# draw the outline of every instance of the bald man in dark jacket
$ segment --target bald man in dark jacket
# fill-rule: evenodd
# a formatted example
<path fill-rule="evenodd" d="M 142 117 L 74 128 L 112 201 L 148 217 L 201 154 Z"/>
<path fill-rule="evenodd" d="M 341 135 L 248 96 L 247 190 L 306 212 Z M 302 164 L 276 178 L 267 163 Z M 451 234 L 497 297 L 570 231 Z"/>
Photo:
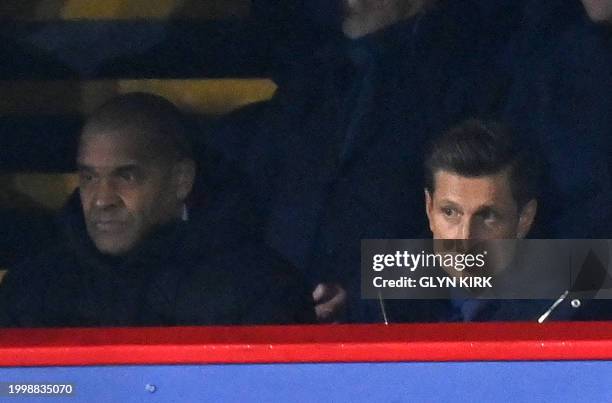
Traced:
<path fill-rule="evenodd" d="M 189 209 L 186 204 L 195 179 L 195 168 L 186 126 L 181 113 L 168 101 L 153 95 L 137 93 L 121 96 L 106 103 L 88 119 L 81 134 L 77 162 L 79 169 L 79 187 L 61 214 L 62 235 L 54 248 L 11 268 L 0 288 L 0 325 L 21 327 L 186 325 L 269 324 L 303 323 L 314 320 L 314 309 L 309 290 L 290 266 L 244 232 L 228 228 L 232 221 L 209 208 Z"/>
<path fill-rule="evenodd" d="M 219 239 L 214 229 L 214 222 L 192 214 L 189 220 L 172 223 L 158 229 L 154 234 L 121 258 L 101 254 L 86 234 L 79 197 L 75 194 L 60 216 L 64 236 L 56 247 L 11 269 L 3 281 L 0 291 L 0 325 L 11 327 L 157 326 L 190 325 L 282 324 L 310 322 L 314 319 L 314 311 L 306 288 L 286 263 L 270 254 L 265 247 L 241 240 Z"/>

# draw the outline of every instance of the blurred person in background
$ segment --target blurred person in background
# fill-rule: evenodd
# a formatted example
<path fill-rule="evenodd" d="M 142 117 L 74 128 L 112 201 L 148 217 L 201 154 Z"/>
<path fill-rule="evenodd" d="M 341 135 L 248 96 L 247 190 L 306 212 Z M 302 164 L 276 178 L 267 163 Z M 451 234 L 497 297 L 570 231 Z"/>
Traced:
<path fill-rule="evenodd" d="M 511 82 L 500 116 L 525 138 L 535 141 L 543 151 L 542 158 L 546 166 L 547 186 L 543 188 L 538 222 L 531 236 L 543 238 L 610 238 L 612 231 L 612 118 L 612 41 L 611 17 L 612 2 L 605 0 L 547 0 L 530 2 L 526 7 L 521 25 L 505 57 Z"/>

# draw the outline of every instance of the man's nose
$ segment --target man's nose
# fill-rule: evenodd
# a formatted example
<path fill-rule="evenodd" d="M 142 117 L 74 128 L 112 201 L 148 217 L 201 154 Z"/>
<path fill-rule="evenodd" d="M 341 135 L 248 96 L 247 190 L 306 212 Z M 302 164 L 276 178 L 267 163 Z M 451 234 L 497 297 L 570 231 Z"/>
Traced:
<path fill-rule="evenodd" d="M 467 240 L 476 238 L 477 234 L 477 224 L 473 218 L 468 216 L 464 216 L 464 217 L 459 228 L 458 235 L 457 239 Z"/>
<path fill-rule="evenodd" d="M 94 195 L 94 203 L 95 207 L 100 208 L 104 208 L 113 206 L 117 205 L 119 200 L 119 196 L 114 185 L 108 180 L 101 180 L 96 187 Z"/>

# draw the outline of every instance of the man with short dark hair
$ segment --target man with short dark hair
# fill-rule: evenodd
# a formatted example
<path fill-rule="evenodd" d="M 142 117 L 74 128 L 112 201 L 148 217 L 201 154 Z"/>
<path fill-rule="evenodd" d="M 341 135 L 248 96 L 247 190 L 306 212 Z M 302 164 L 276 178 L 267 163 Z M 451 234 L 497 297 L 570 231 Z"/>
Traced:
<path fill-rule="evenodd" d="M 425 189 L 426 210 L 430 228 L 435 239 L 503 239 L 524 238 L 529 231 L 536 215 L 538 188 L 540 184 L 538 163 L 533 154 L 528 153 L 528 148 L 503 128 L 492 123 L 486 124 L 476 120 L 470 120 L 454 128 L 434 141 L 425 163 L 426 184 Z"/>
<path fill-rule="evenodd" d="M 461 248 L 470 248 L 470 240 L 488 240 L 524 238 L 530 230 L 537 211 L 537 197 L 540 184 L 537 163 L 524 144 L 506 129 L 495 123 L 487 123 L 477 120 L 468 120 L 434 139 L 425 160 L 425 206 L 430 229 L 435 240 L 445 239 L 456 240 Z M 512 320 L 515 313 L 514 304 L 509 314 L 499 307 L 500 303 L 454 296 L 451 291 L 447 300 L 427 301 L 413 301 L 412 306 L 398 316 L 411 315 L 410 321 L 453 321 Z M 451 267 L 444 267 L 440 271 L 451 276 L 462 275 Z M 535 313 L 523 312 L 524 318 L 537 315 L 538 310 L 546 309 L 538 306 Z M 434 242 L 434 250 L 438 253 L 444 253 L 439 248 L 440 244 Z M 487 247 L 499 246 L 504 249 L 503 245 L 492 244 Z M 520 301 L 516 304 L 532 307 Z M 414 309 L 422 304 L 426 306 L 422 309 Z"/>
<path fill-rule="evenodd" d="M 309 292 L 292 270 L 259 245 L 229 236 L 216 222 L 219 218 L 198 210 L 188 211 L 186 204 L 195 180 L 196 168 L 192 155 L 188 126 L 179 110 L 162 97 L 135 92 L 115 98 L 98 109 L 85 123 L 79 142 L 77 161 L 80 185 L 62 213 L 61 220 L 65 236 L 54 249 L 10 270 L 0 290 L 0 324 L 6 326 L 119 326 L 281 323 L 307 322 L 314 318 L 314 309 Z"/>
<path fill-rule="evenodd" d="M 404 322 L 457 321 L 561 320 L 608 320 L 612 315 L 611 305 L 608 300 L 585 300 L 576 308 L 563 287 L 571 287 L 556 272 L 565 262 L 549 267 L 542 267 L 541 263 L 554 261 L 548 250 L 530 250 L 528 246 L 499 240 L 521 239 L 528 235 L 536 216 L 540 190 L 544 184 L 536 152 L 531 145 L 499 124 L 469 119 L 433 140 L 425 161 L 425 206 L 430 229 L 434 238 L 433 249 L 436 253 L 456 253 L 455 248 L 460 247 L 464 253 L 472 248 L 483 248 L 488 252 L 486 269 L 481 268 L 475 273 L 492 275 L 498 292 L 505 287 L 506 294 L 529 295 L 534 287 L 546 296 L 539 300 L 527 299 L 477 299 L 480 290 L 465 291 L 460 289 L 447 290 L 446 299 L 426 300 L 392 301 L 388 304 L 391 320 Z M 464 277 L 474 274 L 445 266 L 436 268 L 440 275 Z M 544 299 L 559 295 L 564 297 L 557 302 Z M 454 240 L 450 245 L 434 240 Z"/>

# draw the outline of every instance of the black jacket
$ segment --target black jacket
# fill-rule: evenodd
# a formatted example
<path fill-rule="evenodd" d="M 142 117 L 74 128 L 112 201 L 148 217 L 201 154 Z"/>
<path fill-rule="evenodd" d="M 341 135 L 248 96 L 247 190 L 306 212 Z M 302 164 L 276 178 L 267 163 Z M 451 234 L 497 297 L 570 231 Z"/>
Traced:
<path fill-rule="evenodd" d="M 105 256 L 98 252 L 86 233 L 79 199 L 75 194 L 60 218 L 65 234 L 56 247 L 11 269 L 0 288 L 0 325 L 26 327 L 87 326 L 132 326 L 260 324 L 280 324 L 314 322 L 313 303 L 308 290 L 289 266 L 255 243 L 240 239 L 232 240 L 222 232 L 216 230 L 212 219 L 194 216 L 191 220 L 165 226 L 127 255 L 120 258 Z"/>
<path fill-rule="evenodd" d="M 607 299 L 612 282 L 610 275 L 609 244 L 607 240 L 540 242 L 534 240 L 516 244 L 515 258 L 508 268 L 501 273 L 493 275 L 494 288 L 489 288 L 479 299 L 459 288 L 423 288 L 422 298 L 433 298 L 437 299 L 385 300 L 386 315 L 390 322 L 463 322 L 508 321 L 612 321 L 612 299 Z M 441 267 L 433 267 L 420 272 L 423 277 L 449 276 Z"/>
<path fill-rule="evenodd" d="M 608 321 L 612 319 L 612 301 L 607 299 L 578 299 L 571 297 L 567 297 L 553 308 L 555 301 L 549 300 L 474 300 L 461 301 L 445 300 L 401 300 L 387 301 L 386 309 L 389 323 L 466 322 L 519 321 L 534 322 L 541 318 L 546 322 L 555 321 Z M 546 317 L 542 316 L 550 310 L 550 314 Z"/>

